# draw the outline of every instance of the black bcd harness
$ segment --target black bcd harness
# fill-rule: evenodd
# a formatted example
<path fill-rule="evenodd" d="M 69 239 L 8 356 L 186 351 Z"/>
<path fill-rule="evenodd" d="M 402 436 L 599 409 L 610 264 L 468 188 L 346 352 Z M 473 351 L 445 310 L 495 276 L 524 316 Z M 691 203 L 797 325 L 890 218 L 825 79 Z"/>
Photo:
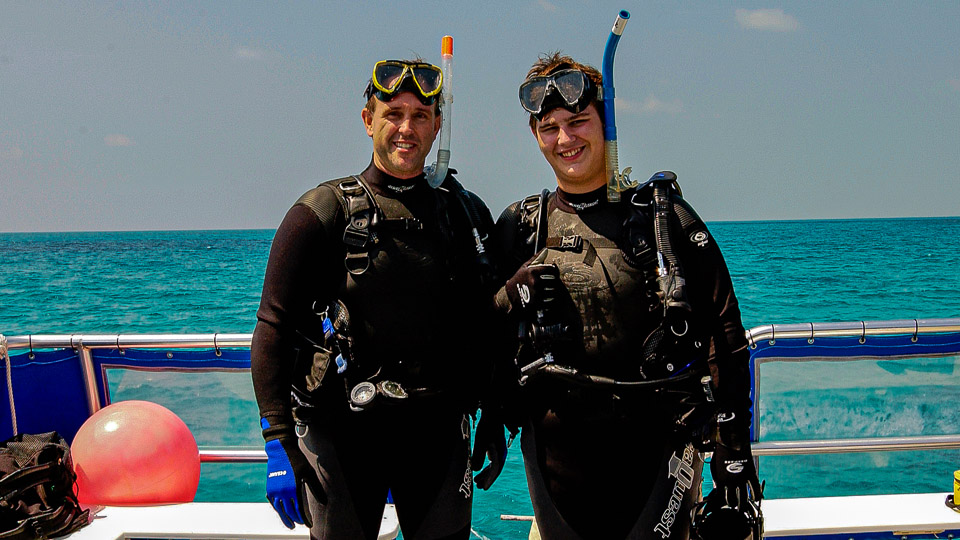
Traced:
<path fill-rule="evenodd" d="M 582 369 L 555 361 L 552 349 L 563 339 L 560 335 L 566 327 L 539 313 L 536 321 L 525 321 L 527 331 L 521 331 L 522 337 L 536 352 L 532 361 L 517 358 L 520 381 L 523 385 L 532 377 L 548 375 L 582 386 L 621 389 L 658 389 L 680 385 L 688 387 L 690 378 L 705 375 L 705 365 L 693 366 L 697 359 L 706 357 L 705 342 L 697 337 L 692 309 L 688 300 L 682 265 L 673 245 L 673 220 L 678 219 L 682 230 L 686 231 L 702 221 L 686 204 L 676 204 L 674 200 L 682 194 L 673 172 L 663 171 L 655 174 L 646 182 L 628 191 L 624 201 L 629 207 L 625 220 L 626 238 L 622 245 L 605 238 L 584 239 L 577 235 L 554 238 L 548 236 L 547 215 L 549 190 L 522 200 L 518 209 L 519 236 L 539 255 L 545 247 L 561 251 L 590 251 L 605 247 L 618 247 L 628 261 L 640 267 L 654 266 L 663 321 L 646 339 L 637 356 L 643 376 L 635 380 L 624 380 L 588 373 Z M 651 246 L 644 234 L 636 232 L 652 220 L 655 245 Z M 700 380 L 709 398 L 710 382 L 708 377 Z"/>
<path fill-rule="evenodd" d="M 322 344 L 304 337 L 312 346 L 310 365 L 303 387 L 295 383 L 293 390 L 294 410 L 299 423 L 307 423 L 312 412 L 311 393 L 320 387 L 329 372 L 336 370 L 342 377 L 351 407 L 356 410 L 366 408 L 379 396 L 401 401 L 411 398 L 435 396 L 438 392 L 427 388 L 405 388 L 393 381 L 379 379 L 380 370 L 357 377 L 361 370 L 353 351 L 349 311 L 339 298 L 326 305 L 314 304 L 314 311 L 319 317 L 323 330 Z M 380 235 L 388 235 L 392 232 L 422 230 L 424 224 L 415 217 L 392 217 L 387 215 L 362 177 L 355 175 L 325 183 L 334 191 L 344 215 L 345 223 L 342 238 L 345 250 L 344 268 L 352 275 L 359 276 L 369 269 L 371 260 L 370 253 L 382 239 Z M 479 275 L 479 286 L 490 285 L 495 278 L 495 271 L 486 246 L 488 234 L 478 203 L 453 176 L 448 176 L 441 186 L 432 190 L 436 199 L 440 231 L 448 257 L 446 263 L 450 271 L 455 271 L 450 256 L 454 242 L 462 236 L 455 233 L 450 211 L 452 204 L 461 209 L 470 230 L 474 258 L 472 266 Z M 319 194 L 312 190 L 297 200 L 321 216 Z"/>

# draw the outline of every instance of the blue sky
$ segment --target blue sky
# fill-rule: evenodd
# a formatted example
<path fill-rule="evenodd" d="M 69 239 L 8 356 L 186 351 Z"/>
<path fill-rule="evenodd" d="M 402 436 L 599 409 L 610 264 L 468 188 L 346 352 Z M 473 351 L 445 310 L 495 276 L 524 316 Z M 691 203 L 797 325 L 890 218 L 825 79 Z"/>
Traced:
<path fill-rule="evenodd" d="M 0 232 L 165 229 L 275 228 L 291 203 L 306 189 L 324 180 L 358 172 L 367 165 L 372 147 L 360 123 L 361 95 L 374 61 L 418 54 L 438 64 L 441 36 L 454 35 L 452 163 L 464 184 L 486 200 L 495 217 L 509 203 L 555 182 L 537 148 L 516 97 L 519 83 L 538 54 L 558 49 L 598 67 L 608 33 L 620 8 L 632 12 L 615 59 L 620 167 L 633 166 L 635 179 L 666 168 L 677 172 L 685 195 L 707 221 L 960 215 L 960 2 L 665 2 L 546 0 L 391 2 L 148 2 L 0 2 Z"/>

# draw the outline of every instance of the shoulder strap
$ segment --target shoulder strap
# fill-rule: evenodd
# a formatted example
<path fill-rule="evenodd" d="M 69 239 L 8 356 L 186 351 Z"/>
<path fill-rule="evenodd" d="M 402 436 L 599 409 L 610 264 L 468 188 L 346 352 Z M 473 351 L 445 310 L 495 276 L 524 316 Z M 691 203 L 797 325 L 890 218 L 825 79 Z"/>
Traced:
<path fill-rule="evenodd" d="M 372 191 L 360 175 L 353 176 L 335 182 L 335 190 L 343 208 L 346 222 L 343 234 L 343 241 L 346 249 L 345 266 L 350 273 L 356 275 L 362 274 L 370 267 L 369 247 L 379 241 L 375 232 L 379 229 L 422 230 L 422 223 L 415 218 L 406 217 L 390 218 L 385 216 Z"/>
<path fill-rule="evenodd" d="M 451 196 L 455 199 L 462 210 L 470 230 L 470 234 L 474 242 L 475 261 L 479 269 L 481 285 L 493 284 L 496 280 L 496 270 L 485 245 L 488 240 L 492 223 L 491 219 L 484 220 L 482 214 L 480 206 L 482 204 L 476 196 L 464 188 L 451 174 L 437 190 L 442 201 L 445 197 Z M 453 235 L 451 230 L 450 238 L 458 239 L 460 235 Z M 446 226 L 452 227 L 452 223 L 447 221 Z M 445 226 L 443 219 L 440 226 Z"/>
<path fill-rule="evenodd" d="M 549 189 L 543 189 L 539 197 L 536 227 L 536 233 L 534 245 L 534 249 L 535 253 L 540 251 L 545 246 L 547 238 L 548 214 L 549 205 L 547 200 L 550 193 Z"/>
<path fill-rule="evenodd" d="M 346 223 L 342 238 L 346 249 L 345 262 L 346 269 L 352 274 L 358 275 L 364 273 L 370 266 L 369 246 L 377 241 L 376 237 L 371 229 L 377 226 L 380 212 L 373 195 L 369 188 L 359 175 L 353 175 L 352 177 L 336 183 L 336 190 L 344 211 Z"/>
<path fill-rule="evenodd" d="M 312 210 L 322 223 L 333 223 L 337 207 L 343 210 L 346 224 L 342 236 L 347 251 L 345 262 L 348 271 L 355 274 L 363 273 L 369 266 L 369 259 L 365 249 L 375 238 L 370 229 L 377 222 L 378 208 L 371 192 L 359 176 L 354 175 L 325 182 L 302 195 L 294 204 L 303 204 Z M 339 204 L 335 207 L 327 204 L 322 189 L 330 189 Z"/>
<path fill-rule="evenodd" d="M 474 238 L 476 250 L 481 260 L 481 264 L 491 264 L 487 255 L 484 243 L 489 238 L 489 224 L 483 220 L 481 212 L 476 197 L 465 189 L 456 179 L 450 176 L 443 186 L 448 188 L 448 192 L 458 201 L 464 212 Z"/>
<path fill-rule="evenodd" d="M 544 189 L 540 194 L 528 196 L 519 202 L 517 224 L 521 237 L 525 238 L 526 244 L 532 247 L 535 254 L 546 247 L 547 240 L 546 236 L 549 189 Z"/>

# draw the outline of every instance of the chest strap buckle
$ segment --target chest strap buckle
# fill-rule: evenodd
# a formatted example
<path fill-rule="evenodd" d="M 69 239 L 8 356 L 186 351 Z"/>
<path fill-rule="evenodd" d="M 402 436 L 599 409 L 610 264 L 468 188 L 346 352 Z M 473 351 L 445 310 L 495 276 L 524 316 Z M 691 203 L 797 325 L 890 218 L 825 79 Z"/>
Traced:
<path fill-rule="evenodd" d="M 583 241 L 581 235 L 573 235 L 569 236 L 563 236 L 560 242 L 559 249 L 563 250 L 567 250 L 571 251 L 578 252 L 582 251 L 583 247 Z"/>

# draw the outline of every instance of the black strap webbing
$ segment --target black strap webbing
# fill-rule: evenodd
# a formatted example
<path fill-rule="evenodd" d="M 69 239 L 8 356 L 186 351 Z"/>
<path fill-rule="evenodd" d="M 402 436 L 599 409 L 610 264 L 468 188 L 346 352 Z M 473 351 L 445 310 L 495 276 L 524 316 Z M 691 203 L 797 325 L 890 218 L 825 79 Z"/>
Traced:
<path fill-rule="evenodd" d="M 548 189 L 544 189 L 539 196 L 539 204 L 536 228 L 536 236 L 534 246 L 535 253 L 539 252 L 543 248 L 547 241 L 548 209 L 548 197 L 550 193 Z"/>

